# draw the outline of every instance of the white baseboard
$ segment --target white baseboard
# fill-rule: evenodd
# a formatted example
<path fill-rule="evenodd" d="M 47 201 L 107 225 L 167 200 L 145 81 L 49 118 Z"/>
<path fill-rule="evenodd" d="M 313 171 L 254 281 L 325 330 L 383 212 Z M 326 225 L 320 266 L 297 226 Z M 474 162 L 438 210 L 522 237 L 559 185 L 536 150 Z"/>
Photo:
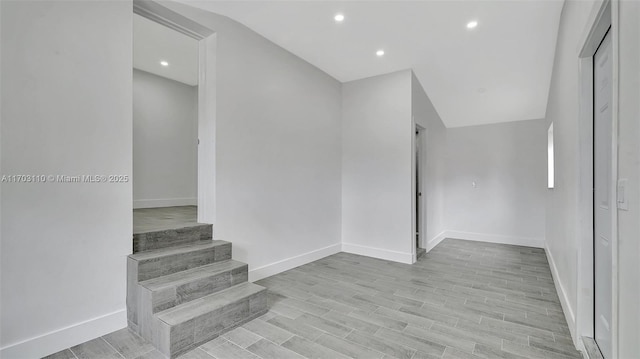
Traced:
<path fill-rule="evenodd" d="M 95 318 L 60 329 L 35 337 L 16 343 L 8 345 L 0 349 L 0 358 L 12 359 L 23 358 L 40 358 L 93 339 L 123 328 L 127 327 L 127 317 L 126 308 L 118 311 Z"/>
<path fill-rule="evenodd" d="M 566 290 L 562 284 L 553 256 L 550 251 L 548 247 L 545 242 L 544 248 L 548 260 L 554 283 L 558 296 L 560 300 L 561 306 L 568 325 L 571 336 L 573 340 L 574 344 L 578 343 L 576 336 L 575 330 L 576 326 L 576 320 L 575 315 L 573 309 L 570 304 L 567 294 Z"/>
<path fill-rule="evenodd" d="M 427 241 L 426 247 L 425 249 L 427 253 L 429 252 L 447 237 L 447 231 L 443 231 L 437 235 L 433 238 Z"/>
<path fill-rule="evenodd" d="M 197 205 L 197 198 L 171 198 L 167 199 L 151 199 L 133 200 L 133 209 L 150 208 L 167 207 L 180 206 L 184 206 Z"/>
<path fill-rule="evenodd" d="M 336 244 L 282 260 L 257 268 L 249 270 L 249 281 L 251 282 L 259 280 L 285 271 L 320 259 L 341 252 L 341 243 Z"/>
<path fill-rule="evenodd" d="M 584 359 L 589 359 L 585 345 L 583 340 L 581 339 L 583 338 L 578 338 L 578 343 L 576 346 L 576 348 L 580 353 Z M 574 343 L 575 345 L 575 340 Z"/>
<path fill-rule="evenodd" d="M 544 248 L 545 242 L 543 238 L 527 237 L 520 237 L 491 234 L 468 232 L 449 230 L 443 232 L 445 238 L 451 238 L 475 241 L 503 244 L 515 245 L 539 248 Z"/>
<path fill-rule="evenodd" d="M 366 256 L 381 259 L 393 261 L 402 263 L 413 264 L 415 255 L 413 253 L 409 253 L 393 251 L 372 247 L 353 244 L 347 243 L 342 243 L 342 251 L 344 252 Z"/>

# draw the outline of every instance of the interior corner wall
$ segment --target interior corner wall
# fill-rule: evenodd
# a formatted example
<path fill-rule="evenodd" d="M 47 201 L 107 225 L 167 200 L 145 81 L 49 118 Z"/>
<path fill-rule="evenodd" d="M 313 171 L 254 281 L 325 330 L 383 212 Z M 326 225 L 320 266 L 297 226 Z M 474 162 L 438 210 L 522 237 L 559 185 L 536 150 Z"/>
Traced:
<path fill-rule="evenodd" d="M 217 38 L 217 60 L 216 167 L 216 219 L 214 225 L 214 237 L 233 242 L 233 258 L 249 263 L 249 280 L 256 280 L 338 252 L 341 246 L 341 201 L 340 152 L 341 84 L 327 74 L 231 19 L 182 4 L 168 2 L 163 5 L 215 31 Z"/>
<path fill-rule="evenodd" d="M 132 1 L 53 2 L 49 1 L 1 1 L 1 49 L 1 175 L 44 175 L 47 183 L 3 181 L 0 203 L 2 216 L 1 239 L 1 293 L 0 356 L 4 358 L 38 358 L 108 333 L 126 326 L 126 257 L 131 251 L 132 215 L 132 183 L 56 182 L 55 176 L 108 175 L 131 175 L 132 161 L 131 71 L 132 67 Z"/>
<path fill-rule="evenodd" d="M 444 212 L 445 198 L 446 143 L 447 135 L 447 130 L 437 112 L 416 76 L 412 73 L 412 116 L 414 123 L 423 129 L 422 140 L 421 181 L 423 213 L 423 230 L 424 234 L 421 239 L 420 247 L 429 250 L 436 246 L 445 236 L 445 216 Z"/>
<path fill-rule="evenodd" d="M 412 238 L 411 181 L 412 165 L 411 161 L 413 132 L 411 117 L 411 70 L 407 70 L 345 83 L 342 89 L 342 243 L 343 251 L 407 263 L 412 263 Z"/>
<path fill-rule="evenodd" d="M 143 71 L 134 69 L 133 74 L 133 202 L 135 208 L 145 208 L 190 205 L 196 205 L 197 161 L 198 131 L 197 127 L 198 105 L 198 88 Z"/>
<path fill-rule="evenodd" d="M 446 197 L 445 207 L 446 225 L 449 237 L 470 240 L 476 240 L 542 248 L 544 244 L 546 177 L 547 133 L 546 122 L 542 119 L 494 124 L 454 128 L 447 129 L 447 141 L 445 193 Z"/>

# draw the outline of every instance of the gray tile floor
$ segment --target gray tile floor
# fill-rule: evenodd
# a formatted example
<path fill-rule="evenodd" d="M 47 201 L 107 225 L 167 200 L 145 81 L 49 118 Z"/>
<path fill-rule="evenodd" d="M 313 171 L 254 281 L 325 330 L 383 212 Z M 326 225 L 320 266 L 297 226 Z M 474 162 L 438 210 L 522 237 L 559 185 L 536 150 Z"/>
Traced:
<path fill-rule="evenodd" d="M 272 358 L 464 358 L 581 358 L 580 354 L 573 348 L 543 249 L 447 239 L 412 266 L 355 255 L 340 253 L 262 280 L 257 283 L 269 288 L 270 312 L 184 355 L 181 359 Z M 161 358 L 160 354 L 140 338 L 124 329 L 56 354 L 49 358 Z"/>
<path fill-rule="evenodd" d="M 133 234 L 189 227 L 197 225 L 197 206 L 177 206 L 175 207 L 149 208 L 133 210 Z"/>

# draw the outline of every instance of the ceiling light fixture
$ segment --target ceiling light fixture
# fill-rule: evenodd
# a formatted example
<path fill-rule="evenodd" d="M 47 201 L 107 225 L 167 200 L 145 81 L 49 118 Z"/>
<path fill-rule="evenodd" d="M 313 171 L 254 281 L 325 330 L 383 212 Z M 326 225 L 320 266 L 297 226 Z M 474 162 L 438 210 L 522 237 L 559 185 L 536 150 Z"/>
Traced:
<path fill-rule="evenodd" d="M 343 14 L 342 14 L 339 13 L 334 16 L 334 20 L 337 22 L 341 22 L 344 21 L 345 17 Z"/>
<path fill-rule="evenodd" d="M 166 61 L 160 61 L 160 64 L 165 67 L 169 66 L 169 63 Z"/>
<path fill-rule="evenodd" d="M 380 49 L 382 50 L 378 50 L 376 53 L 376 54 L 378 57 L 382 57 L 385 53 L 384 50 Z"/>
<path fill-rule="evenodd" d="M 466 27 L 469 29 L 473 29 L 473 28 L 477 27 L 478 23 L 478 22 L 474 20 L 475 21 L 469 21 L 471 22 L 467 23 Z"/>

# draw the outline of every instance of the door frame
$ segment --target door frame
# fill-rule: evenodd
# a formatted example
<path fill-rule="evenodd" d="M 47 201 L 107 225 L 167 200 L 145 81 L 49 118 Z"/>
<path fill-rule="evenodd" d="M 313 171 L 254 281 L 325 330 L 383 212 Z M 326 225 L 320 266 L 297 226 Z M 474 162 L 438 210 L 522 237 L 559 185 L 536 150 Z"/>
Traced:
<path fill-rule="evenodd" d="M 217 37 L 215 31 L 184 16 L 172 10 L 153 0 L 133 0 L 133 12 L 148 19 L 163 25 L 197 40 L 199 48 L 198 79 L 198 129 L 197 172 L 197 222 L 214 224 L 216 217 L 216 158 L 215 154 L 216 126 L 216 59 Z"/>
<path fill-rule="evenodd" d="M 417 262 L 417 253 L 416 246 L 420 244 L 420 248 L 425 248 L 425 236 L 426 216 L 425 195 L 422 195 L 419 200 L 416 200 L 416 193 L 417 189 L 425 189 L 425 179 L 426 157 L 424 149 L 426 148 L 426 129 L 415 122 L 415 118 L 412 116 L 411 157 L 411 188 L 412 190 L 411 205 L 412 210 L 411 223 L 412 234 L 410 244 L 411 242 L 412 263 Z M 416 131 L 420 140 L 420 156 L 418 157 L 421 161 L 420 166 L 416 167 Z M 417 209 L 421 209 L 420 214 L 420 219 L 418 222 L 415 214 Z M 416 232 L 420 233 L 419 242 L 417 244 Z M 420 184 L 415 180 L 417 175 L 419 175 Z"/>
<path fill-rule="evenodd" d="M 578 132 L 579 142 L 578 165 L 578 195 L 577 238 L 578 242 L 577 293 L 577 303 L 574 326 L 572 330 L 574 343 L 580 350 L 585 350 L 582 337 L 595 338 L 594 320 L 595 290 L 594 281 L 594 249 L 593 188 L 594 184 L 593 151 L 594 130 L 593 125 L 593 56 L 608 30 L 611 36 L 612 46 L 612 139 L 610 185 L 611 199 L 617 199 L 618 128 L 618 59 L 619 55 L 618 38 L 618 0 L 601 0 L 594 4 L 582 37 L 578 51 L 579 77 L 579 105 Z M 611 325 L 612 355 L 615 359 L 618 354 L 618 256 L 617 205 L 611 213 L 612 279 L 612 321 Z"/>
<path fill-rule="evenodd" d="M 421 194 L 417 197 L 416 210 L 418 216 L 416 216 L 417 223 L 416 224 L 416 233 L 418 233 L 416 247 L 425 248 L 424 244 L 425 224 L 424 212 L 425 208 L 425 200 L 422 194 L 424 187 L 424 160 L 426 157 L 424 151 L 424 141 L 425 143 L 424 132 L 425 129 L 416 124 L 415 128 L 417 141 L 416 144 L 418 154 L 416 160 L 416 191 Z"/>

